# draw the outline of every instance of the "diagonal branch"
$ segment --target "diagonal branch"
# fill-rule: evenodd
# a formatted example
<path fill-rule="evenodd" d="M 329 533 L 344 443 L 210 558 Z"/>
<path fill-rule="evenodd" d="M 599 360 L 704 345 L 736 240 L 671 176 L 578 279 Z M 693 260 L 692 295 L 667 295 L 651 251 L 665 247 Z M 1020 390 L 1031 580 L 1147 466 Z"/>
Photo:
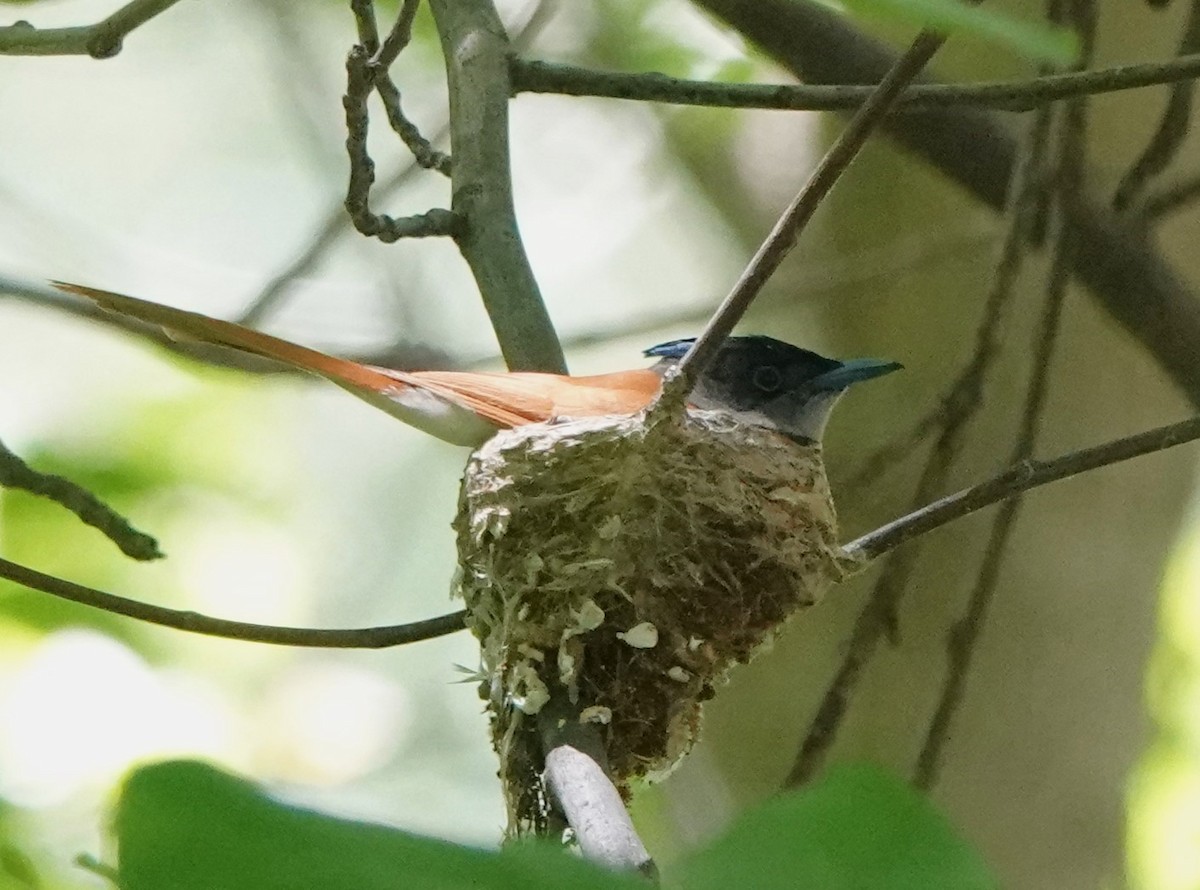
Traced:
<path fill-rule="evenodd" d="M 436 208 L 423 214 L 399 218 L 372 212 L 369 205 L 370 191 L 375 179 L 375 168 L 367 146 L 369 123 L 367 103 L 377 86 L 378 74 L 387 72 L 375 64 L 374 59 L 380 51 L 380 47 L 372 0 L 351 0 L 358 28 L 359 42 L 351 48 L 346 60 L 347 86 L 343 101 L 347 134 L 346 147 L 350 162 L 350 168 L 345 206 L 356 228 L 365 235 L 376 237 L 388 244 L 403 238 L 452 235 L 461 230 L 463 220 L 453 212 Z M 392 98 L 398 102 L 398 90 Z M 395 112 L 402 118 L 397 105 Z"/>
<path fill-rule="evenodd" d="M 1174 83 L 1169 93 L 1167 105 L 1156 129 L 1141 154 L 1123 176 L 1113 197 L 1113 208 L 1119 211 L 1127 210 L 1135 203 L 1150 182 L 1165 170 L 1181 148 L 1190 130 L 1192 100 L 1194 91 L 1194 81 L 1189 80 Z M 1195 53 L 1200 47 L 1200 0 L 1192 0 L 1178 52 L 1179 56 Z"/>
<path fill-rule="evenodd" d="M 871 96 L 855 114 L 822 159 L 798 194 L 788 206 L 704 330 L 678 365 L 665 388 L 673 390 L 680 404 L 771 276 L 794 247 L 801 232 L 842 174 L 849 166 L 899 94 L 943 44 L 945 37 L 930 31 L 922 31 L 904 55 L 893 64 Z"/>
<path fill-rule="evenodd" d="M 1027 209 L 1040 189 L 1042 158 L 1050 130 L 1051 108 L 1038 111 L 1030 128 L 1027 147 L 1010 183 L 1005 236 L 1001 245 L 970 362 L 964 367 L 931 418 L 939 433 L 928 455 L 913 497 L 912 509 L 916 509 L 940 493 L 962 448 L 969 424 L 981 404 L 987 374 L 1000 350 L 1002 328 L 1012 309 L 1014 287 L 1021 267 L 1032 219 Z M 917 563 L 918 549 L 910 548 L 893 555 L 872 588 L 856 620 L 837 671 L 829 684 L 787 779 L 788 786 L 802 784 L 812 777 L 832 743 L 849 707 L 849 698 L 884 634 L 894 630 L 898 606 Z"/>
<path fill-rule="evenodd" d="M 947 665 L 938 704 L 930 721 L 914 774 L 914 784 L 928 792 L 938 779 L 953 720 L 961 704 L 976 649 L 999 585 L 1000 572 L 1008 543 L 1023 505 L 1023 497 L 1019 494 L 1005 501 L 995 517 L 979 572 L 963 615 L 952 625 L 947 637 Z M 1034 452 L 1044 415 L 1051 381 L 1050 367 L 1054 358 L 1070 278 L 1075 236 L 1058 212 L 1052 245 L 1050 269 L 1046 284 L 1043 312 L 1033 346 L 1031 369 L 1022 416 L 1010 462 L 1015 464 L 1030 458 Z M 1060 203 L 1063 196 L 1078 193 L 1083 187 L 1088 109 L 1086 97 L 1078 97 L 1067 103 L 1056 153 L 1054 185 L 1048 197 Z M 1068 3 L 1051 2 L 1049 14 L 1057 19 L 1069 12 L 1082 48 L 1081 61 L 1084 65 L 1094 51 L 1096 19 L 1094 0 L 1072 0 Z"/>
<path fill-rule="evenodd" d="M 844 548 L 851 556 L 868 560 L 877 558 L 916 538 L 958 519 L 1012 497 L 1019 493 L 1093 470 L 1200 439 L 1200 416 L 1049 459 L 1024 461 L 981 483 L 937 500 L 921 509 L 905 515 L 846 544 Z"/>
<path fill-rule="evenodd" d="M 404 0 L 392 29 L 381 43 L 376 34 L 369 48 L 373 55 L 369 63 L 374 88 L 382 100 L 389 125 L 410 151 L 420 167 L 435 170 L 449 176 L 451 167 L 450 156 L 434 148 L 432 142 L 424 137 L 414 123 L 402 111 L 400 90 L 387 70 L 411 40 L 413 23 L 420 0 Z M 360 18 L 365 14 L 373 18 L 373 8 L 362 0 L 356 0 L 352 5 Z"/>
<path fill-rule="evenodd" d="M 40 472 L 31 468 L 0 441 L 0 486 L 18 488 L 55 501 L 75 513 L 82 522 L 99 530 L 117 545 L 126 555 L 139 560 L 154 560 L 163 556 L 154 538 L 132 527 L 128 521 L 86 489 L 63 477 Z"/>
<path fill-rule="evenodd" d="M 1073 196 L 1066 209 L 1070 225 L 1076 230 L 1078 248 L 1072 269 L 1104 311 L 1131 334 L 1160 368 L 1194 404 L 1200 406 L 1200 307 L 1194 293 L 1148 238 L 1143 228 L 1122 220 L 1086 196 Z M 858 31 L 851 22 L 818 4 L 793 0 L 692 0 L 742 33 L 802 80 L 811 83 L 871 83 L 879 80 L 897 58 L 891 49 Z M 888 117 L 882 126 L 888 134 L 984 202 L 997 209 L 1003 208 L 1017 146 L 999 117 L 980 108 L 933 109 Z"/>
<path fill-rule="evenodd" d="M 620 794 L 608 774 L 607 757 L 600 727 L 596 723 L 580 722 L 579 708 L 568 703 L 564 689 L 557 692 L 537 716 L 545 757 L 545 783 L 555 805 L 560 809 L 575 833 L 581 851 L 585 857 L 616 871 L 635 871 L 653 879 L 657 878 L 657 869 L 633 825 Z"/>

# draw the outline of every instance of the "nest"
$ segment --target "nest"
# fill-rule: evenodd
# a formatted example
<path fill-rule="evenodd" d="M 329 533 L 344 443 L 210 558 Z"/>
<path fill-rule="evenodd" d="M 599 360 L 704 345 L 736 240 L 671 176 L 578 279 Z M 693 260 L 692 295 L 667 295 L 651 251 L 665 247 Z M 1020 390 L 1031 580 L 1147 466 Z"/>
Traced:
<path fill-rule="evenodd" d="M 697 736 L 702 706 L 733 665 L 747 661 L 798 609 L 812 604 L 857 565 L 842 551 L 819 445 L 799 445 L 766 429 L 738 425 L 727 415 L 694 411 L 682 422 L 647 423 L 643 417 L 604 418 L 525 426 L 498 434 L 472 455 L 465 472 L 456 527 L 460 565 L 457 587 L 467 606 L 469 626 L 482 643 L 482 693 L 491 712 L 493 735 L 509 805 L 510 833 L 544 828 L 547 810 L 540 781 L 542 761 L 535 716 L 553 695 L 565 694 L 584 719 L 603 725 L 610 771 L 624 793 L 633 778 L 665 773 L 687 752 Z"/>

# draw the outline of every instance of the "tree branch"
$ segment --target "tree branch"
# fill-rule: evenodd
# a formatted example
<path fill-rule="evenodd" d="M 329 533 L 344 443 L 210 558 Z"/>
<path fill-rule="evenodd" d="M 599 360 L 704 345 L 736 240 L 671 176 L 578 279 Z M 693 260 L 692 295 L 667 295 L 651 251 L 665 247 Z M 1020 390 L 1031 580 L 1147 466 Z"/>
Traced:
<path fill-rule="evenodd" d="M 975 652 L 997 591 L 1006 548 L 1023 506 L 1023 495 L 1018 494 L 1005 501 L 996 515 L 975 584 L 963 615 L 951 626 L 946 640 L 947 664 L 939 701 L 930 721 L 914 772 L 914 784 L 925 791 L 931 790 L 938 780 L 951 727 L 962 701 Z M 1050 272 L 1045 285 L 1045 300 L 1041 322 L 1036 333 L 1025 403 L 1010 462 L 1015 464 L 1030 458 L 1034 452 L 1045 412 L 1051 380 L 1050 369 L 1058 339 L 1070 279 L 1074 248 L 1074 234 L 1058 211 L 1051 250 Z M 1050 205 L 1059 210 L 1064 195 L 1075 194 L 1082 188 L 1087 145 L 1087 97 L 1076 97 L 1066 105 L 1057 152 Z M 1069 3 L 1051 3 L 1051 13 L 1062 13 L 1069 5 L 1074 28 L 1080 39 L 1082 64 L 1091 58 L 1094 49 L 1096 20 L 1094 0 L 1073 0 Z"/>
<path fill-rule="evenodd" d="M 399 54 L 410 43 L 413 23 L 420 0 L 403 0 L 395 24 L 385 39 L 380 43 L 375 25 L 373 0 L 352 0 L 351 5 L 359 22 L 360 40 L 371 54 L 368 64 L 370 79 L 384 106 L 389 125 L 410 151 L 419 166 L 426 169 L 433 169 L 448 176 L 451 168 L 450 156 L 434 148 L 432 144 L 407 117 L 402 110 L 400 90 L 390 75 L 388 70 Z M 363 22 L 370 22 L 365 28 Z"/>
<path fill-rule="evenodd" d="M 377 649 L 407 644 L 453 633 L 464 628 L 465 612 L 460 611 L 421 621 L 400 625 L 350 629 L 323 629 L 283 627 L 242 622 L 210 617 L 194 612 L 157 606 L 125 598 L 42 573 L 0 557 L 0 576 L 26 587 L 73 602 L 161 626 L 199 634 L 243 641 L 300 647 Z"/>
<path fill-rule="evenodd" d="M 636 832 L 620 794 L 609 775 L 601 728 L 596 723 L 580 722 L 579 709 L 564 701 L 564 690 L 559 690 L 537 715 L 545 759 L 544 780 L 554 802 L 562 811 L 574 832 L 583 856 L 616 871 L 636 871 L 652 879 L 657 879 L 657 867 Z"/>
<path fill-rule="evenodd" d="M 951 469 L 963 446 L 969 422 L 978 413 L 988 372 L 999 353 L 1002 329 L 1013 303 L 1013 292 L 1034 220 L 1032 211 L 1042 188 L 1042 162 L 1050 132 L 1053 109 L 1046 107 L 1037 111 L 1010 184 L 1006 211 L 1007 223 L 969 364 L 962 369 L 934 416 L 934 427 L 940 429 L 915 490 L 911 509 L 918 509 L 942 491 Z M 814 775 L 845 717 L 851 695 L 885 631 L 894 633 L 898 606 L 918 561 L 918 548 L 910 548 L 893 554 L 877 578 L 857 618 L 837 672 L 831 680 L 787 778 L 788 787 L 805 783 Z"/>
<path fill-rule="evenodd" d="M 368 152 L 367 139 L 369 128 L 368 99 L 377 88 L 380 78 L 387 79 L 386 67 L 378 64 L 375 59 L 381 50 L 374 13 L 373 0 L 352 0 L 351 5 L 358 26 L 359 43 L 352 47 L 346 59 L 347 87 L 343 102 L 347 130 L 346 147 L 350 162 L 350 169 L 345 206 L 356 228 L 363 234 L 391 243 L 402 238 L 454 235 L 462 228 L 462 219 L 451 211 L 434 209 L 422 214 L 399 218 L 373 213 L 369 205 L 370 191 L 375 179 L 374 164 Z M 394 89 L 386 95 L 397 104 L 388 112 L 390 121 L 403 130 L 401 136 L 408 143 L 416 129 L 410 131 L 403 126 L 407 122 L 398 106 L 399 92 Z M 424 159 L 430 167 L 436 165 L 431 154 L 432 148 L 421 138 L 412 150 L 419 163 Z M 401 28 L 404 18 L 403 11 L 397 29 Z M 389 46 L 398 53 L 399 46 Z"/>
<path fill-rule="evenodd" d="M 1174 83 L 1170 91 L 1167 104 L 1158 126 L 1141 154 L 1123 176 L 1113 197 L 1113 208 L 1119 211 L 1129 209 L 1153 179 L 1163 172 L 1178 153 L 1189 131 L 1194 80 Z M 1200 47 L 1200 0 L 1192 0 L 1178 51 L 1179 56 L 1195 53 Z"/>
<path fill-rule="evenodd" d="M 9 26 L 0 27 L 0 55 L 88 55 L 95 59 L 109 59 L 121 51 L 125 36 L 148 21 L 176 4 L 180 0 L 132 0 L 95 25 L 39 29 L 24 20 Z"/>
<path fill-rule="evenodd" d="M 919 510 L 901 517 L 846 544 L 844 549 L 853 556 L 871 560 L 889 552 L 910 540 L 928 533 L 948 523 L 1028 490 L 1103 467 L 1200 439 L 1200 416 L 1050 459 L 1024 461 L 983 482 L 940 499 Z"/>
<path fill-rule="evenodd" d="M 326 215 L 313 232 L 304 248 L 286 265 L 267 282 L 239 319 L 239 323 L 252 326 L 260 322 L 281 303 L 296 280 L 313 269 L 348 227 L 344 204 L 339 202 L 338 206 Z M 527 45 L 540 30 L 547 17 L 545 1 L 539 0 L 531 12 L 516 25 L 512 41 L 515 51 Z M 414 156 L 414 163 L 408 163 L 374 188 L 376 199 L 387 197 L 399 190 L 421 168 Z M 442 123 L 430 137 L 421 139 L 446 162 L 434 164 L 434 168 L 447 175 L 450 171 L 449 155 L 434 148 L 445 139 L 449 132 L 448 124 Z M 429 365 L 427 370 L 451 367 L 443 362 L 439 365 Z M 394 34 L 401 23 L 398 19 Z"/>
<path fill-rule="evenodd" d="M 870 96 L 874 86 L 857 84 L 782 84 L 726 83 L 678 78 L 655 72 L 637 73 L 602 71 L 567 64 L 514 58 L 511 64 L 513 95 L 522 93 L 549 94 L 659 102 L 678 105 L 806 111 L 855 110 Z M 1117 66 L 1096 70 L 1044 75 L 1030 79 L 958 84 L 925 83 L 909 85 L 897 98 L 891 114 L 949 106 L 971 105 L 1013 111 L 1031 110 L 1044 103 L 1080 95 L 1108 93 L 1171 84 L 1200 77 L 1200 54 L 1187 54 L 1170 61 Z"/>
<path fill-rule="evenodd" d="M 117 545 L 125 555 L 138 560 L 154 560 L 163 556 L 154 538 L 133 528 L 127 520 L 101 501 L 95 495 L 73 482 L 60 476 L 42 473 L 33 469 L 0 441 L 0 486 L 22 489 L 57 502 L 71 511 L 83 522 L 99 530 Z"/>
<path fill-rule="evenodd" d="M 521 241 L 513 204 L 508 137 L 509 74 L 508 65 L 511 44 L 490 0 L 429 0 L 446 61 L 450 103 L 451 142 L 455 160 L 452 175 L 452 208 L 465 222 L 455 239 L 475 278 L 509 370 L 566 372 L 564 356 Z"/>
<path fill-rule="evenodd" d="M 667 379 L 663 390 L 672 390 L 680 404 L 771 276 L 794 247 L 801 232 L 842 174 L 846 170 L 904 87 L 916 76 L 944 42 L 944 36 L 924 30 L 919 34 L 905 54 L 895 62 L 869 98 L 855 114 L 824 156 L 800 191 L 786 209 L 701 334 Z"/>
<path fill-rule="evenodd" d="M 1193 176 L 1165 187 L 1145 200 L 1139 209 L 1143 218 L 1149 222 L 1153 222 L 1180 210 L 1200 198 L 1200 176 Z"/>
<path fill-rule="evenodd" d="M 1147 237 L 1144 228 L 1118 218 L 1083 195 L 1072 197 L 1066 209 L 1071 226 L 1076 230 L 1078 248 L 1073 270 L 1102 308 L 1141 344 L 1162 370 L 1197 407 L 1200 402 L 1200 302 Z M 792 0 L 692 0 L 744 34 L 807 83 L 875 83 L 895 61 L 895 52 L 856 30 L 851 21 L 817 4 Z M 891 136 L 992 207 L 1002 208 L 1017 146 L 996 115 L 979 109 L 929 109 L 887 118 L 882 126 Z"/>

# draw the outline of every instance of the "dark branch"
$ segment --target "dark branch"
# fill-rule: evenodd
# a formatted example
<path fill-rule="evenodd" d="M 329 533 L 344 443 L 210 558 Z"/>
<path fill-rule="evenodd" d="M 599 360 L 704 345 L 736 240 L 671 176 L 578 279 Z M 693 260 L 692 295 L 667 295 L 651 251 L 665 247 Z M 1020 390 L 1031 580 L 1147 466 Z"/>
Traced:
<path fill-rule="evenodd" d="M 951 628 L 947 637 L 947 665 L 941 695 L 928 727 L 913 776 L 916 786 L 930 791 L 938 779 L 953 720 L 960 707 L 977 646 L 999 585 L 1000 572 L 1008 543 L 1021 510 L 1024 498 L 1019 494 L 1003 502 L 995 518 L 974 588 L 969 596 L 964 614 Z M 1009 463 L 1016 464 L 1029 459 L 1034 452 L 1044 415 L 1051 381 L 1051 367 L 1062 322 L 1063 310 L 1071 277 L 1075 236 L 1059 211 L 1056 218 L 1044 307 L 1032 352 L 1032 366 L 1021 420 Z M 1051 196 L 1061 208 L 1062 196 L 1078 193 L 1082 187 L 1087 145 L 1087 97 L 1077 97 L 1067 103 L 1057 151 L 1056 169 Z M 1054 12 L 1068 5 L 1082 49 L 1081 65 L 1091 58 L 1094 47 L 1096 22 L 1094 0 L 1073 0 L 1068 4 L 1051 4 Z"/>
<path fill-rule="evenodd" d="M 0 576 L 29 588 L 73 602 L 161 626 L 199 634 L 243 641 L 300 647 L 377 649 L 407 644 L 453 633 L 464 628 L 465 613 L 461 611 L 421 621 L 401 625 L 351 629 L 322 629 L 279 627 L 214 618 L 189 611 L 171 609 L 135 601 L 64 580 L 0 558 Z"/>
<path fill-rule="evenodd" d="M 918 509 L 942 491 L 949 473 L 963 446 L 969 422 L 979 410 L 987 373 L 998 354 L 1003 323 L 1011 311 L 1013 292 L 1034 217 L 1027 209 L 1034 204 L 1041 186 L 1041 164 L 1050 129 L 1052 111 L 1048 108 L 1040 110 L 1032 122 L 1026 150 L 1022 154 L 1009 187 L 1006 229 L 970 362 L 961 372 L 941 406 L 934 425 L 940 429 L 913 496 L 912 510 Z M 896 611 L 917 563 L 918 549 L 910 548 L 893 555 L 878 578 L 856 620 L 842 660 L 823 697 L 817 713 L 803 741 L 787 780 L 789 786 L 801 785 L 814 775 L 833 741 L 849 707 L 850 696 L 884 633 L 894 630 Z"/>
<path fill-rule="evenodd" d="M 700 336 L 676 368 L 674 378 L 665 385 L 679 397 L 688 393 L 768 280 L 793 248 L 801 232 L 842 174 L 849 166 L 903 88 L 915 77 L 944 42 L 944 36 L 922 31 L 906 52 L 888 71 L 870 97 L 855 114 L 822 159 L 798 194 L 789 205 Z"/>
<path fill-rule="evenodd" d="M 96 59 L 106 59 L 117 55 L 122 48 L 124 38 L 135 29 L 176 4 L 180 0 L 132 0 L 101 21 L 91 26 L 84 26 L 38 29 L 24 21 L 0 28 L 0 55 L 88 55 Z"/>
<path fill-rule="evenodd" d="M 514 58 L 512 62 L 512 86 L 514 93 L 535 93 L 659 102 L 678 105 L 806 111 L 854 110 L 866 100 L 875 87 L 861 84 L 782 84 L 726 83 L 678 78 L 654 72 L 636 73 L 600 71 L 567 64 Z M 1044 103 L 1087 94 L 1101 94 L 1177 83 L 1200 77 L 1200 54 L 1187 54 L 1167 62 L 1126 65 L 1088 71 L 1045 75 L 1029 79 L 968 84 L 915 84 L 906 88 L 897 99 L 892 114 L 938 107 L 969 105 L 1016 111 L 1031 110 Z"/>
<path fill-rule="evenodd" d="M 1156 129 L 1143 151 L 1122 178 L 1114 195 L 1113 206 L 1118 211 L 1129 209 L 1140 196 L 1151 180 L 1163 172 L 1178 153 L 1189 131 L 1194 81 L 1174 83 L 1170 91 L 1167 106 Z M 1178 48 L 1178 56 L 1183 57 L 1200 51 L 1200 0 L 1192 0 L 1188 17 Z"/>
<path fill-rule="evenodd" d="M 313 270 L 329 249 L 348 228 L 344 205 L 340 202 L 316 228 L 303 249 L 266 284 L 239 319 L 240 323 L 253 326 L 275 310 L 297 279 Z M 517 24 L 513 39 L 514 50 L 527 44 L 539 32 L 547 16 L 547 5 L 539 2 L 522 23 Z M 373 188 L 376 199 L 389 197 L 412 178 L 414 173 L 421 169 L 420 164 L 410 163 Z M 443 123 L 426 141 L 431 148 L 444 140 L 449 134 L 449 126 Z M 449 155 L 439 151 L 438 155 L 446 159 L 445 165 L 438 163 L 434 168 L 444 172 L 450 172 Z M 426 365 L 430 369 L 449 368 L 444 355 L 440 364 Z M 384 51 L 387 47 L 386 40 L 379 57 L 386 57 Z"/>
<path fill-rule="evenodd" d="M 1050 459 L 1025 461 L 984 482 L 945 497 L 856 539 L 844 546 L 847 552 L 858 557 L 874 559 L 917 537 L 924 535 L 946 524 L 1025 491 L 1105 466 L 1177 446 L 1200 438 L 1200 416 Z"/>
<path fill-rule="evenodd" d="M 83 522 L 99 530 L 117 545 L 123 553 L 137 560 L 154 560 L 163 556 L 154 538 L 133 528 L 127 520 L 101 501 L 95 495 L 68 479 L 34 470 L 0 442 L 0 486 L 22 489 L 57 502 L 71 511 Z"/>
<path fill-rule="evenodd" d="M 1129 224 L 1083 196 L 1075 196 L 1066 210 L 1071 224 L 1077 231 L 1078 249 L 1073 270 L 1103 309 L 1136 339 L 1170 379 L 1199 407 L 1200 397 L 1200 301 L 1149 240 L 1142 227 Z M 778 0 L 692 0 L 730 24 L 806 83 L 875 83 L 896 59 L 893 51 L 856 30 L 852 22 L 818 4 Z M 887 133 L 995 209 L 1003 207 L 1007 186 L 1016 155 L 1016 144 L 996 115 L 977 108 L 933 109 L 888 117 L 883 126 Z"/>
<path fill-rule="evenodd" d="M 450 156 L 434 148 L 432 142 L 424 137 L 416 125 L 409 120 L 402 110 L 400 90 L 388 72 L 389 67 L 411 40 L 413 22 L 420 0 L 404 0 L 392 29 L 371 58 L 369 64 L 375 89 L 383 104 L 389 125 L 410 151 L 419 167 L 436 170 L 449 177 L 451 170 Z M 355 2 L 356 13 L 360 3 Z"/>
<path fill-rule="evenodd" d="M 1182 209 L 1200 198 L 1200 175 L 1192 177 L 1163 188 L 1145 200 L 1140 210 L 1142 217 L 1148 221 L 1158 220 Z"/>
<path fill-rule="evenodd" d="M 347 89 L 343 101 L 347 129 L 346 148 L 351 163 L 345 206 L 356 228 L 364 234 L 388 243 L 407 237 L 425 237 L 456 234 L 461 231 L 462 219 L 454 213 L 443 209 L 434 209 L 423 214 L 400 218 L 372 213 L 369 204 L 370 191 L 375 179 L 374 165 L 367 148 L 369 121 L 367 102 L 376 86 L 372 57 L 377 50 L 377 36 L 373 36 L 374 18 L 372 9 L 370 16 L 359 16 L 360 38 L 365 41 L 352 47 L 346 61 Z"/>

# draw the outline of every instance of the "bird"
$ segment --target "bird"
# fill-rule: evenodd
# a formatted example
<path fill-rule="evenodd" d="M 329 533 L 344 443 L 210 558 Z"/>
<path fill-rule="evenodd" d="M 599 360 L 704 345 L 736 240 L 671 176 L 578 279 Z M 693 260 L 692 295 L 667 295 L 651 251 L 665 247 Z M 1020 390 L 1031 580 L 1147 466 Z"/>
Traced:
<path fill-rule="evenodd" d="M 477 448 L 501 430 L 536 423 L 599 416 L 635 414 L 648 406 L 660 392 L 663 376 L 685 356 L 695 338 L 676 339 L 646 349 L 643 356 L 657 360 L 652 366 L 585 377 L 533 372 L 401 371 L 340 358 L 228 321 L 105 290 L 53 280 L 54 288 L 87 299 L 104 309 L 162 327 L 174 337 L 221 345 L 265 357 L 320 376 L 399 420 L 451 444 Z M 730 413 L 740 423 L 767 428 L 805 445 L 819 442 L 834 405 L 851 384 L 883 376 L 902 367 L 898 362 L 873 359 L 836 360 L 764 335 L 729 336 L 690 394 L 689 405 L 698 409 Z"/>

